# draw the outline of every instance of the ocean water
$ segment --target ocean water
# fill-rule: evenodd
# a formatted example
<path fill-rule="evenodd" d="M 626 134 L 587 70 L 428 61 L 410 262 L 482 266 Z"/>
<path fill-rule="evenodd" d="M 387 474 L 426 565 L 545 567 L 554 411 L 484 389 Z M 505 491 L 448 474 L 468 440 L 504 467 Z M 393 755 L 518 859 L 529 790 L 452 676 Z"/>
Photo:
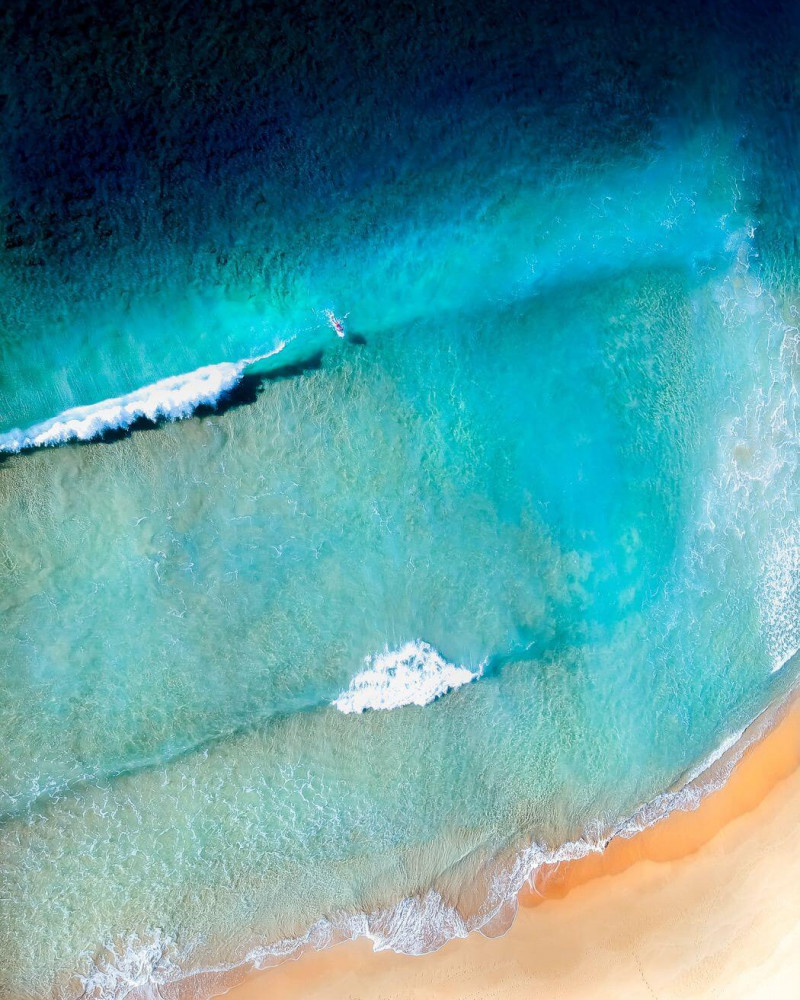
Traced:
<path fill-rule="evenodd" d="M 523 11 L 493 3 L 367 12 L 350 6 L 223 11 L 13 11 L 4 24 L 2 199 L 6 235 L 0 286 L 0 996 L 172 997 L 187 975 L 206 997 L 242 968 L 364 933 L 378 946 L 418 953 L 479 928 L 490 934 L 508 925 L 515 892 L 543 861 L 596 849 L 675 808 L 689 808 L 717 775 L 711 763 L 796 684 L 800 660 L 800 535 L 796 16 L 790 7 L 763 18 L 745 5 L 615 11 L 538 3 Z M 343 318 L 344 338 L 331 328 L 325 310 Z"/>

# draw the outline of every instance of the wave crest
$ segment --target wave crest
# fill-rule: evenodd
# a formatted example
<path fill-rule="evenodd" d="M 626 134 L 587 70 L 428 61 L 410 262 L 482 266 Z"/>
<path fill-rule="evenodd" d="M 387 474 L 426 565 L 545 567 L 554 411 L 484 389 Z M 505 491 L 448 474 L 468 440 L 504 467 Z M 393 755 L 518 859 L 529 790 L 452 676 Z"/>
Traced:
<path fill-rule="evenodd" d="M 237 362 L 224 362 L 199 368 L 189 373 L 163 379 L 125 395 L 108 399 L 98 403 L 69 409 L 54 417 L 25 429 L 16 428 L 0 434 L 0 453 L 17 453 L 42 447 L 50 447 L 73 441 L 90 441 L 112 431 L 125 431 L 141 420 L 156 422 L 162 420 L 174 421 L 190 417 L 200 406 L 213 406 L 240 381 L 249 367 L 281 352 L 287 344 L 282 341 L 273 351 Z"/>
<path fill-rule="evenodd" d="M 365 659 L 366 668 L 353 677 L 347 690 L 331 703 L 343 713 L 360 713 L 366 710 L 387 710 L 408 705 L 424 706 L 446 693 L 482 676 L 485 663 L 481 664 L 476 671 L 447 662 L 427 641 L 415 640 L 406 643 L 398 649 L 391 651 L 387 648 L 384 652 Z"/>

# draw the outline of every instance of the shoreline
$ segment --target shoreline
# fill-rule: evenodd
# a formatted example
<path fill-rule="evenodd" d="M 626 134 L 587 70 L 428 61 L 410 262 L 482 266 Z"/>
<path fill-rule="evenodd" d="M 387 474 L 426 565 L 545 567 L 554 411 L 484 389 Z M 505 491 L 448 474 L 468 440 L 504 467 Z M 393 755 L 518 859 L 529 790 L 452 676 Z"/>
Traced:
<path fill-rule="evenodd" d="M 535 889 L 525 885 L 517 897 L 518 911 L 510 928 L 498 939 L 475 933 L 450 941 L 437 951 L 419 957 L 374 950 L 365 937 L 321 951 L 306 950 L 299 958 L 264 970 L 241 971 L 238 984 L 223 992 L 234 1000 L 266 1000 L 270 997 L 334 1000 L 344 996 L 359 1000 L 476 997 L 516 998 L 520 990 L 547 989 L 564 998 L 634 996 L 749 998 L 780 995 L 772 981 L 749 981 L 738 993 L 736 983 L 776 954 L 785 933 L 795 937 L 774 973 L 789 983 L 800 976 L 800 903 L 791 898 L 800 875 L 800 852 L 794 852 L 791 838 L 800 823 L 800 697 L 795 693 L 757 717 L 736 742 L 689 785 L 706 785 L 721 769 L 726 781 L 707 790 L 695 809 L 676 808 L 643 830 L 617 833 L 603 851 L 537 869 Z M 763 876 L 757 886 L 766 901 L 760 905 L 752 900 L 757 871 Z M 742 945 L 757 937 L 757 955 Z"/>

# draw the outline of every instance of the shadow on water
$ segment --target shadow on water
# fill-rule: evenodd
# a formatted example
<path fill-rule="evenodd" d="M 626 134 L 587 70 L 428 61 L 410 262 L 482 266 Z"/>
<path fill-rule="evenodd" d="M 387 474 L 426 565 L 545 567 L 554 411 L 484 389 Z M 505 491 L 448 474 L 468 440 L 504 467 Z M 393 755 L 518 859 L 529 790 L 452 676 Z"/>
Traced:
<path fill-rule="evenodd" d="M 481 682 L 499 680 L 506 669 L 517 664 L 529 664 L 532 669 L 539 665 L 558 659 L 561 664 L 561 671 L 571 671 L 568 658 L 559 655 L 578 646 L 583 640 L 582 624 L 578 623 L 574 626 L 549 624 L 541 629 L 525 625 L 517 625 L 518 639 L 509 648 L 502 652 L 490 655 L 483 668 Z"/>
<path fill-rule="evenodd" d="M 323 351 L 319 350 L 307 358 L 271 369 L 267 372 L 253 373 L 245 372 L 237 383 L 225 392 L 212 404 L 199 404 L 189 417 L 202 419 L 214 416 L 219 416 L 240 407 L 254 404 L 267 384 L 298 377 L 322 368 Z M 164 424 L 174 422 L 166 418 L 154 420 L 142 416 L 127 427 L 110 429 L 88 441 L 76 441 L 71 443 L 82 445 L 101 443 L 112 443 L 130 436 L 134 432 L 157 429 Z"/>
<path fill-rule="evenodd" d="M 203 404 L 194 411 L 193 416 L 202 418 L 221 415 L 239 407 L 255 403 L 260 393 L 268 383 L 281 381 L 302 376 L 310 372 L 316 371 L 322 368 L 323 351 L 319 350 L 311 356 L 293 363 L 283 365 L 262 373 L 244 373 L 241 379 L 218 399 L 213 405 Z"/>
<path fill-rule="evenodd" d="M 319 350 L 307 358 L 272 368 L 264 372 L 245 372 L 237 383 L 225 392 L 212 404 L 200 404 L 186 418 L 203 418 L 219 416 L 239 407 L 254 404 L 267 384 L 299 377 L 322 368 L 323 351 Z M 153 420 L 146 417 L 141 417 L 125 427 L 109 428 L 88 440 L 73 440 L 65 442 L 62 446 L 81 446 L 113 443 L 129 437 L 136 432 L 156 430 L 164 424 L 175 422 L 166 417 Z M 0 453 L 0 465 L 19 455 L 32 454 L 40 448 L 25 448 L 17 453 Z"/>

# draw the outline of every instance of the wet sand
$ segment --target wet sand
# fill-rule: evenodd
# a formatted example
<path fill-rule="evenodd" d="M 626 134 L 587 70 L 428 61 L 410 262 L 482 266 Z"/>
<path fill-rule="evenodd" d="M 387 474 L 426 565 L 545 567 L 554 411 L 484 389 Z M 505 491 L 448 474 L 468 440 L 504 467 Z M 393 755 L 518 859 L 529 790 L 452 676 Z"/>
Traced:
<path fill-rule="evenodd" d="M 537 878 L 537 892 L 523 890 L 516 922 L 502 938 L 488 939 L 479 934 L 449 943 L 439 952 L 419 958 L 372 952 L 370 942 L 361 940 L 251 975 L 227 994 L 231 1000 L 451 1000 L 517 1000 L 521 996 L 541 996 L 553 1000 L 635 1000 L 705 998 L 790 1000 L 800 996 L 800 767 L 800 705 L 796 700 L 776 727 L 749 748 L 724 786 L 706 797 L 695 812 L 677 812 L 631 839 L 615 838 L 604 853 L 566 864 Z"/>

